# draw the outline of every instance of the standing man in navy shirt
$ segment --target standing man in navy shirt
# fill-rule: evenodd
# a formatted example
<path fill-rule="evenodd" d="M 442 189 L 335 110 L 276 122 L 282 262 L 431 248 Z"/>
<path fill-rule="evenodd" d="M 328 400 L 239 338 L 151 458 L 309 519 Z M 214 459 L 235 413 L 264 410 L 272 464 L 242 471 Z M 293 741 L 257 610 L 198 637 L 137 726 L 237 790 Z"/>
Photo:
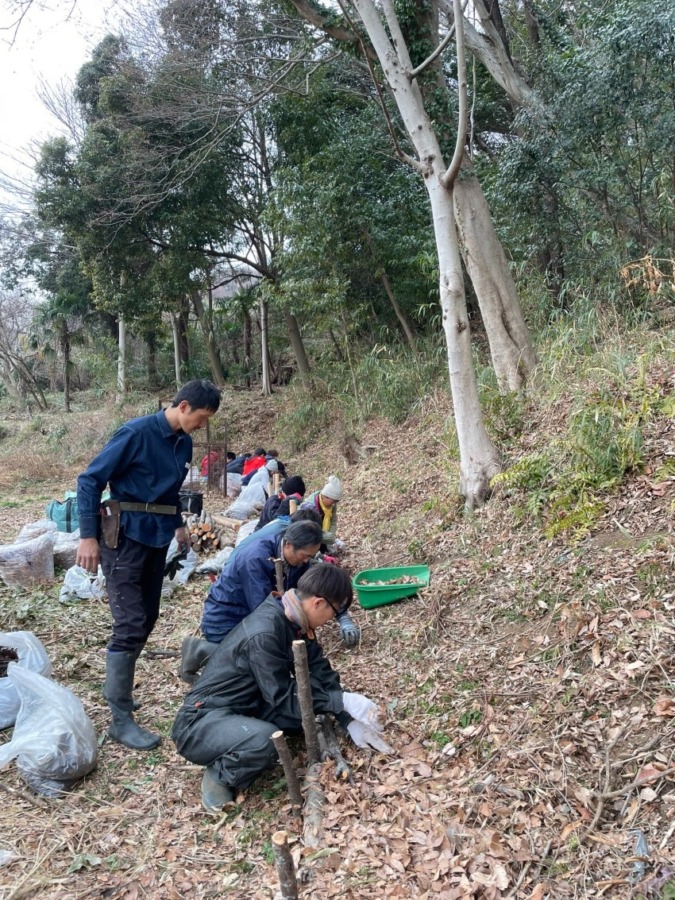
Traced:
<path fill-rule="evenodd" d="M 189 536 L 182 520 L 179 493 L 192 459 L 192 433 L 203 426 L 220 406 L 220 392 L 209 380 L 194 380 L 182 387 L 169 407 L 155 414 L 131 420 L 121 427 L 78 479 L 78 503 L 80 536 L 76 563 L 91 572 L 97 572 L 99 563 L 105 575 L 113 626 L 106 656 L 106 675 L 104 695 L 112 713 L 109 736 L 131 749 L 150 750 L 160 743 L 160 737 L 140 727 L 133 719 L 134 704 L 132 695 L 136 662 L 157 620 L 167 551 L 174 535 L 181 549 L 188 547 Z M 112 498 L 101 505 L 101 496 L 108 484 Z"/>

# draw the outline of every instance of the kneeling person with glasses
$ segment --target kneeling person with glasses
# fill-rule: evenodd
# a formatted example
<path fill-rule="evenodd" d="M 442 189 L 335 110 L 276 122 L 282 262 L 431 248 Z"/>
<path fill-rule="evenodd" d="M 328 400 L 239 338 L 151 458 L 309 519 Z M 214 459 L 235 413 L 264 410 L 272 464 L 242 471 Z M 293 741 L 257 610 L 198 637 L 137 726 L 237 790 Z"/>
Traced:
<path fill-rule="evenodd" d="M 342 690 L 338 674 L 331 667 L 315 637 L 315 630 L 348 609 L 353 599 L 349 576 L 341 569 L 330 564 L 316 563 L 302 576 L 295 589 L 286 590 L 282 597 L 271 595 L 227 635 L 214 651 L 201 677 L 185 699 L 173 726 L 172 736 L 179 753 L 189 761 L 205 767 L 202 779 L 202 803 L 207 810 L 217 811 L 233 800 L 237 792 L 247 787 L 264 771 L 277 765 L 277 753 L 270 737 L 275 732 L 302 733 L 302 721 L 294 672 L 292 643 L 302 638 L 306 644 L 315 714 L 331 713 L 350 733 L 359 746 L 371 746 L 386 752 L 389 748 L 380 736 L 375 704 L 360 695 L 348 694 Z M 357 729 L 350 707 L 362 718 Z"/>

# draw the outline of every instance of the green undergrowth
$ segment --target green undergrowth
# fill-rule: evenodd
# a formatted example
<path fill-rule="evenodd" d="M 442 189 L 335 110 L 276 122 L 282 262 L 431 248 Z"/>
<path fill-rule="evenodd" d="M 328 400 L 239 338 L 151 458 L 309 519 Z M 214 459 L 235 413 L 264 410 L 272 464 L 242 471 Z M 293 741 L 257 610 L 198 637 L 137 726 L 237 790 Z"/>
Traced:
<path fill-rule="evenodd" d="M 278 441 L 298 452 L 304 450 L 325 433 L 336 435 L 360 430 L 367 421 L 377 416 L 399 425 L 422 406 L 441 378 L 447 382 L 447 364 L 437 349 L 430 349 L 416 357 L 409 351 L 377 344 L 361 356 L 319 367 L 313 372 L 311 386 L 305 386 L 295 380 L 286 393 L 283 407 L 276 424 Z"/>
<path fill-rule="evenodd" d="M 674 359 L 672 343 L 662 334 L 643 331 L 620 338 L 611 335 L 606 345 L 596 350 L 586 334 L 577 335 L 576 345 L 569 330 L 559 329 L 540 350 L 540 372 L 529 389 L 529 414 L 539 419 L 526 429 L 533 449 L 513 455 L 514 461 L 492 480 L 492 486 L 510 497 L 515 520 L 537 523 L 549 539 L 564 532 L 575 539 L 586 534 L 604 511 L 606 500 L 630 474 L 642 471 L 645 463 L 645 435 L 660 419 L 675 418 L 675 396 L 668 378 Z M 670 478 L 675 467 L 667 457 L 651 476 L 657 482 Z M 517 422 L 519 411 L 528 407 L 526 397 L 514 397 L 508 421 Z M 563 366 L 560 350 L 564 339 L 567 349 Z"/>

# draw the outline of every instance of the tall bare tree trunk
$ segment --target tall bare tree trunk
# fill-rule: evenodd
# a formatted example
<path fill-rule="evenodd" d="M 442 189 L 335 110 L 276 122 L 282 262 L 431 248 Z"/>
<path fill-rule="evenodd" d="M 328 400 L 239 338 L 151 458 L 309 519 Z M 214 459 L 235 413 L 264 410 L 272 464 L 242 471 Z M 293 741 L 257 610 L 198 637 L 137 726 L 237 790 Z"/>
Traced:
<path fill-rule="evenodd" d="M 523 316 L 517 291 L 502 246 L 497 237 L 485 197 L 469 160 L 465 154 L 460 175 L 454 187 L 454 207 L 455 221 L 459 232 L 464 261 L 475 291 L 489 342 L 491 358 L 500 388 L 513 391 L 522 388 L 536 363 L 536 357 Z"/>
<path fill-rule="evenodd" d="M 385 29 L 373 0 L 354 0 L 354 4 L 371 41 L 417 154 L 417 159 L 407 159 L 423 176 L 430 201 L 440 272 L 440 298 L 447 349 L 448 365 L 460 454 L 460 489 L 470 510 L 481 505 L 489 493 L 489 481 L 500 469 L 500 458 L 485 429 L 471 353 L 471 344 L 458 237 L 455 225 L 452 184 L 455 176 L 447 172 L 438 140 L 424 105 L 424 100 L 416 80 L 408 77 L 413 68 L 394 8 L 393 0 L 381 0 L 389 33 Z"/>
<path fill-rule="evenodd" d="M 203 334 L 208 357 L 214 383 L 221 389 L 225 386 L 225 378 L 222 365 L 215 340 L 210 313 L 205 310 L 199 290 L 195 289 L 192 293 L 192 298 L 193 306 Z M 211 287 L 209 287 L 209 297 L 211 294 Z"/>
<path fill-rule="evenodd" d="M 174 372 L 176 385 L 179 389 L 181 382 L 181 366 L 180 341 L 179 320 L 178 315 L 171 313 L 171 320 L 173 341 L 174 359 Z"/>
<path fill-rule="evenodd" d="M 261 338 L 261 393 L 265 396 L 271 396 L 272 392 L 271 381 L 269 349 L 268 318 L 268 311 L 267 302 L 261 297 L 259 303 L 259 307 Z"/>
<path fill-rule="evenodd" d="M 391 304 L 404 332 L 405 336 L 412 351 L 415 356 L 419 356 L 414 330 L 408 318 L 400 306 L 394 293 L 386 272 L 382 272 L 381 279 L 384 287 Z"/>
<path fill-rule="evenodd" d="M 296 316 L 292 313 L 288 307 L 284 307 L 284 316 L 287 329 L 298 367 L 298 371 L 302 382 L 305 388 L 310 388 L 311 382 L 310 367 L 305 350 L 299 325 Z"/>
<path fill-rule="evenodd" d="M 64 389 L 64 409 L 66 413 L 71 412 L 71 350 L 70 335 L 67 322 L 64 320 L 61 325 L 61 345 L 64 363 L 63 367 Z"/>
<path fill-rule="evenodd" d="M 118 355 L 117 378 L 117 388 L 116 403 L 121 404 L 124 400 L 127 392 L 126 373 L 126 324 L 123 316 L 121 314 L 118 321 Z"/>

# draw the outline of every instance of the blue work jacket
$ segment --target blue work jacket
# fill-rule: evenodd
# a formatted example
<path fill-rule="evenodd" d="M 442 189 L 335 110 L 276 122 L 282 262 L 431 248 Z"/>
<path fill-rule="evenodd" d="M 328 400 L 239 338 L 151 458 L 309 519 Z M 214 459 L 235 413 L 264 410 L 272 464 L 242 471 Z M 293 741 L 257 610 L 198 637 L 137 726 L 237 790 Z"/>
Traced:
<path fill-rule="evenodd" d="M 210 641 L 217 642 L 262 603 L 270 593 L 277 590 L 274 559 L 282 557 L 283 536 L 274 528 L 269 536 L 262 531 L 257 533 L 251 542 L 236 548 L 216 582 L 212 586 L 205 601 L 201 625 L 202 632 Z M 284 562 L 284 591 L 294 588 L 307 569 L 309 562 L 293 567 Z"/>
<path fill-rule="evenodd" d="M 180 508 L 179 490 L 189 470 L 192 457 L 192 438 L 182 431 L 173 432 L 164 411 L 131 420 L 121 427 L 78 479 L 77 490 L 80 536 L 86 538 L 99 537 L 100 507 L 102 491 L 109 485 L 111 498 L 118 500 L 176 506 L 176 515 L 122 511 L 121 526 L 127 536 L 147 546 L 162 547 L 170 544 L 176 529 L 183 524 Z"/>

